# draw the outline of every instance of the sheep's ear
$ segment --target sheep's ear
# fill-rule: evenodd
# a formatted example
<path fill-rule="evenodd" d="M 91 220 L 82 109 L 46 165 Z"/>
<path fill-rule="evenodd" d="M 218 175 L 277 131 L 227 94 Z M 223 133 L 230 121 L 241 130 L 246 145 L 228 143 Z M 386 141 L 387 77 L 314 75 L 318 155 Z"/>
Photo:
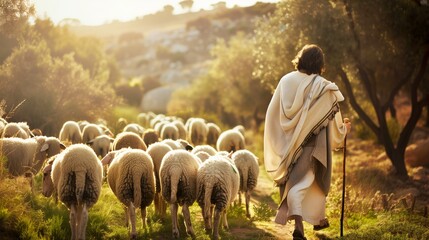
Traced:
<path fill-rule="evenodd" d="M 41 148 L 40 152 L 43 152 L 49 149 L 49 144 L 45 143 L 44 143 Z"/>
<path fill-rule="evenodd" d="M 188 145 L 184 147 L 186 148 L 185 149 L 188 151 L 192 151 L 193 150 L 193 146 L 189 145 Z"/>
<path fill-rule="evenodd" d="M 66 146 L 62 143 L 60 143 L 60 149 L 65 150 L 66 148 Z"/>
<path fill-rule="evenodd" d="M 108 153 L 105 157 L 103 157 L 101 161 L 102 165 L 110 165 L 110 164 L 114 158 L 116 154 L 116 152 L 112 152 Z"/>

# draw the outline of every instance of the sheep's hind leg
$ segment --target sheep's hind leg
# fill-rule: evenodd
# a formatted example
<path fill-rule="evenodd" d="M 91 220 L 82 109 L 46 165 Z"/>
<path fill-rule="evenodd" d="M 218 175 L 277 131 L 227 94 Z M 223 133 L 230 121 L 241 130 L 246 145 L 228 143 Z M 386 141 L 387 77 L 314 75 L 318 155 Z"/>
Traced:
<path fill-rule="evenodd" d="M 76 208 L 75 204 L 72 204 L 70 208 L 70 213 L 69 217 L 70 219 L 71 234 L 71 238 L 72 240 L 76 239 L 77 235 L 76 232 L 77 228 L 76 219 L 77 218 L 76 213 Z"/>
<path fill-rule="evenodd" d="M 171 213 L 172 221 L 172 226 L 173 238 L 179 238 L 180 236 L 179 230 L 178 227 L 177 213 L 178 211 L 178 204 L 176 203 L 172 203 L 174 204 L 170 204 Z"/>
<path fill-rule="evenodd" d="M 217 209 L 215 209 L 214 217 L 213 230 L 213 239 L 215 240 L 219 239 L 219 228 L 221 217 L 222 211 L 220 211 Z"/>
<path fill-rule="evenodd" d="M 147 223 L 148 221 L 147 216 L 146 207 L 143 207 L 142 205 L 141 210 L 141 215 L 143 227 L 145 230 L 147 227 Z"/>
<path fill-rule="evenodd" d="M 79 215 L 77 230 L 78 228 L 79 239 L 85 240 L 83 239 L 85 239 L 87 223 L 88 219 L 88 211 L 85 203 L 83 203 L 83 206 L 79 206 L 78 209 L 79 212 L 78 217 Z"/>
<path fill-rule="evenodd" d="M 186 232 L 193 238 L 195 238 L 195 234 L 192 226 L 190 213 L 188 205 L 185 203 L 182 207 L 182 212 L 185 220 Z"/>
<path fill-rule="evenodd" d="M 132 202 L 130 200 L 128 207 L 128 213 L 127 215 L 129 216 L 131 224 L 131 238 L 134 239 L 137 237 L 136 228 L 136 219 L 135 208 Z M 127 221 L 128 223 L 128 218 Z"/>
<path fill-rule="evenodd" d="M 249 219 L 251 217 L 249 209 L 250 199 L 250 191 L 246 191 L 245 193 L 246 209 L 246 215 Z"/>

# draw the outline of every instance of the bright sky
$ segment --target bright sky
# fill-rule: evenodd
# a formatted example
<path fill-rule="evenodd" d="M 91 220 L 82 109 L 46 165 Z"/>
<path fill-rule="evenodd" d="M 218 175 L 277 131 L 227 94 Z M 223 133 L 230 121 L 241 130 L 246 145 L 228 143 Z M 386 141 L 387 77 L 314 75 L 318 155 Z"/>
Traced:
<path fill-rule="evenodd" d="M 82 24 L 87 25 L 98 25 L 115 20 L 126 21 L 162 10 L 165 5 L 172 5 L 175 9 L 175 13 L 182 13 L 183 11 L 179 4 L 180 0 L 32 0 L 36 8 L 37 16 L 43 18 L 49 17 L 55 24 L 66 18 L 72 18 L 79 19 Z M 201 9 L 211 9 L 212 5 L 220 1 L 226 2 L 228 8 L 236 5 L 241 6 L 249 6 L 253 5 L 257 2 L 278 2 L 278 0 L 195 0 L 191 11 L 197 11 Z"/>

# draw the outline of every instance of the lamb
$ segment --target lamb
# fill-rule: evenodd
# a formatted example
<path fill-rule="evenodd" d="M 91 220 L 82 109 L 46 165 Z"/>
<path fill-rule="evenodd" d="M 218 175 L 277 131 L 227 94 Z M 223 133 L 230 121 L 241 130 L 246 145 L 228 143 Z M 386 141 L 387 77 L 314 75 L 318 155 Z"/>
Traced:
<path fill-rule="evenodd" d="M 102 184 L 103 173 L 101 163 L 93 151 L 89 146 L 82 144 L 75 144 L 70 146 L 51 160 L 48 165 L 44 168 L 43 187 L 42 194 L 47 197 L 51 196 L 53 192 L 56 197 L 70 209 L 70 225 L 72 234 L 70 239 L 85 239 L 85 233 L 88 220 L 88 211 L 97 201 L 100 195 Z"/>
<path fill-rule="evenodd" d="M 118 134 L 115 139 L 113 143 L 113 150 L 118 150 L 122 148 L 126 148 L 131 147 L 129 148 L 137 149 L 146 150 L 147 148 L 146 144 L 145 144 L 140 136 L 135 133 L 131 132 L 123 132 L 119 134 Z"/>
<path fill-rule="evenodd" d="M 207 123 L 208 132 L 207 133 L 207 144 L 209 145 L 216 146 L 216 143 L 221 133 L 221 129 L 216 124 L 212 123 Z"/>
<path fill-rule="evenodd" d="M 160 132 L 161 139 L 168 139 L 177 140 L 179 137 L 179 130 L 175 125 L 171 123 L 164 124 L 161 130 L 161 134 Z"/>
<path fill-rule="evenodd" d="M 246 217 L 250 218 L 249 206 L 250 198 L 250 194 L 257 185 L 257 181 L 259 174 L 259 168 L 258 159 L 253 153 L 248 150 L 239 150 L 233 153 L 231 157 L 235 165 L 239 172 L 240 178 L 240 187 L 238 196 L 239 198 L 239 204 L 241 204 L 241 193 L 245 193 L 246 209 Z"/>
<path fill-rule="evenodd" d="M 82 135 L 82 143 L 87 143 L 98 136 L 102 135 L 103 133 L 102 129 L 96 124 L 89 123 L 83 128 Z"/>
<path fill-rule="evenodd" d="M 161 142 L 157 142 L 152 144 L 148 147 L 147 152 L 152 158 L 154 169 L 156 185 L 156 190 L 154 204 L 155 202 L 155 212 L 160 215 L 164 217 L 166 209 L 166 204 L 161 195 L 161 188 L 159 176 L 159 171 L 162 161 L 163 157 L 170 151 L 173 150 L 170 146 L 165 143 Z"/>
<path fill-rule="evenodd" d="M 24 139 L 26 139 L 33 136 L 27 123 L 23 122 L 8 122 L 3 129 L 2 136 L 2 138 L 7 138 L 16 137 Z"/>
<path fill-rule="evenodd" d="M 141 149 L 121 149 L 121 150 L 111 152 L 104 157 L 101 162 L 109 165 L 108 170 L 107 179 L 110 187 L 115 195 L 121 203 L 125 205 L 127 220 L 127 227 L 129 220 L 131 223 L 131 238 L 137 238 L 135 208 L 141 208 L 141 215 L 144 229 L 146 226 L 146 207 L 150 205 L 154 198 L 155 190 L 154 167 L 150 155 Z"/>
<path fill-rule="evenodd" d="M 223 217 L 223 227 L 228 228 L 226 213 L 228 207 L 235 199 L 238 193 L 240 177 L 237 169 L 227 156 L 217 155 L 211 157 L 201 164 L 198 172 L 197 181 L 197 202 L 202 209 L 202 213 L 204 220 L 206 230 L 211 231 L 213 226 L 213 239 L 219 239 L 219 230 L 220 218 Z M 212 223 L 212 204 L 214 204 L 215 211 L 213 225 Z"/>
<path fill-rule="evenodd" d="M 64 142 L 71 142 L 72 144 L 81 143 L 82 143 L 82 134 L 78 123 L 74 121 L 68 121 L 64 123 L 60 131 L 59 135 L 59 139 Z"/>
<path fill-rule="evenodd" d="M 200 118 L 195 118 L 190 122 L 187 141 L 188 140 L 193 146 L 205 144 L 207 140 L 207 135 L 208 129 L 204 119 Z"/>
<path fill-rule="evenodd" d="M 0 154 L 6 157 L 7 161 L 6 165 L 10 174 L 14 176 L 20 176 L 27 173 L 36 174 L 40 169 L 46 158 L 57 154 L 66 147 L 57 139 L 53 137 L 36 137 L 27 139 L 15 138 L 8 138 L 0 139 Z"/>
<path fill-rule="evenodd" d="M 143 140 L 148 148 L 153 143 L 159 142 L 159 137 L 155 130 L 151 128 L 147 129 L 146 129 L 143 134 Z"/>
<path fill-rule="evenodd" d="M 244 137 L 238 130 L 230 129 L 223 132 L 222 132 L 217 141 L 216 146 L 217 150 L 220 151 L 225 151 L 229 152 L 233 151 L 234 152 L 241 149 L 245 149 L 245 141 Z"/>
<path fill-rule="evenodd" d="M 102 159 L 111 149 L 111 144 L 114 140 L 114 139 L 106 135 L 100 135 L 93 139 L 88 142 L 87 144 L 89 144 L 92 149 L 93 149 L 97 156 L 101 156 Z"/>
<path fill-rule="evenodd" d="M 196 237 L 191 222 L 189 208 L 192 205 L 196 198 L 196 194 L 197 174 L 199 166 L 199 161 L 196 156 L 185 150 L 179 150 L 173 150 L 167 153 L 162 160 L 160 168 L 160 180 L 162 196 L 170 205 L 170 209 L 172 217 L 172 230 L 174 239 L 180 237 L 177 217 L 178 205 L 182 206 L 182 212 L 185 220 L 186 232 L 193 237 Z"/>

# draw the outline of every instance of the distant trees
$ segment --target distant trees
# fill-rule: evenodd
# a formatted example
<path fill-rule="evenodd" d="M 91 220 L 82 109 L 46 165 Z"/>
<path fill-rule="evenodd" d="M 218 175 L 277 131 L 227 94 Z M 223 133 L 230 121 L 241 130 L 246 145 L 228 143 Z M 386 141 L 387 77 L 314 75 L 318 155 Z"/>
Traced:
<path fill-rule="evenodd" d="M 34 5 L 29 2 L 31 1 L 25 0 L 0 0 L 0 32 L 4 34 L 9 35 L 19 34 L 23 27 L 25 27 L 29 18 L 35 14 L 35 10 Z"/>
<path fill-rule="evenodd" d="M 341 80 L 345 95 L 358 116 L 371 130 L 385 149 L 399 177 L 407 178 L 407 173 L 404 160 L 404 153 L 412 132 L 420 117 L 425 103 L 429 96 L 428 86 L 429 34 L 429 8 L 408 0 L 396 1 L 394 5 L 389 0 L 375 1 L 321 1 L 292 0 L 280 2 L 276 11 L 268 21 L 261 22 L 257 30 L 257 54 L 258 68 L 255 72 L 267 86 L 274 87 L 282 75 L 292 69 L 290 61 L 296 53 L 304 44 L 313 43 L 320 45 L 325 52 L 327 61 L 327 78 L 333 80 Z M 407 93 L 411 100 L 412 110 L 409 119 L 400 131 L 398 138 L 394 139 L 391 123 L 394 119 L 388 119 L 388 111 L 393 108 L 393 101 L 400 91 Z"/>
<path fill-rule="evenodd" d="M 186 11 L 191 11 L 192 7 L 194 3 L 194 1 L 192 0 L 183 0 L 179 2 L 179 3 L 183 9 L 188 10 Z"/>
<path fill-rule="evenodd" d="M 110 83 L 115 82 L 120 76 L 117 71 L 116 65 L 105 54 L 99 41 L 93 38 L 79 38 L 69 32 L 66 28 L 54 26 L 50 20 L 43 20 L 37 19 L 32 26 L 26 24 L 25 31 L 15 32 L 20 35 L 16 45 L 11 45 L 12 49 L 0 67 L 0 93 L 1 99 L 5 100 L 6 114 L 15 106 L 22 103 L 11 116 L 9 114 L 9 121 L 26 121 L 33 128 L 41 128 L 46 135 L 57 134 L 63 122 L 70 119 L 81 120 L 81 119 L 92 120 L 109 115 L 109 110 L 119 101 Z"/>

